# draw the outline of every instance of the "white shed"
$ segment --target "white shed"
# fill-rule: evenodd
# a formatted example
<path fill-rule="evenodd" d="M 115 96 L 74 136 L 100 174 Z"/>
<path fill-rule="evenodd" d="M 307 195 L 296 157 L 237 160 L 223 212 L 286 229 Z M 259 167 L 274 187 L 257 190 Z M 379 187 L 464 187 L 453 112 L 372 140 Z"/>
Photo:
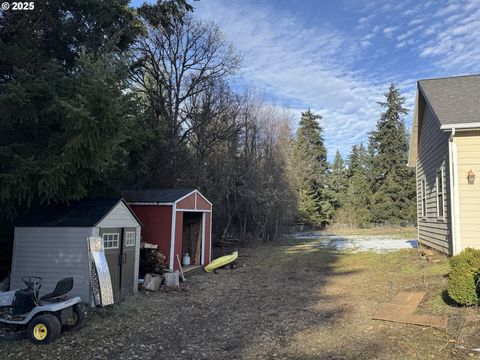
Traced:
<path fill-rule="evenodd" d="M 53 290 L 58 280 L 67 277 L 74 277 L 74 286 L 70 294 L 74 296 L 80 296 L 83 303 L 92 303 L 92 288 L 90 280 L 90 262 L 88 254 L 88 237 L 101 235 L 110 272 L 115 303 L 137 291 L 141 227 L 140 222 L 122 198 L 113 199 L 88 199 L 66 205 L 58 205 L 45 207 L 23 219 L 15 228 L 11 277 L 11 289 L 23 287 L 22 276 L 39 276 L 43 278 L 41 291 L 46 293 Z"/>

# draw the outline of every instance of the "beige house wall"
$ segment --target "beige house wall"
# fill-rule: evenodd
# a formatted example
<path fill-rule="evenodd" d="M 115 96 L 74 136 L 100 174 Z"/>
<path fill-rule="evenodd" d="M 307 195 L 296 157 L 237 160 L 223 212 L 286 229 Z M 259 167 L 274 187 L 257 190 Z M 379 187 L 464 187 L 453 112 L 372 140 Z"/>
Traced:
<path fill-rule="evenodd" d="M 460 236 L 461 250 L 470 247 L 480 249 L 480 131 L 470 131 L 466 132 L 457 132 L 453 140 L 457 146 L 458 182 L 459 204 L 459 214 Z M 476 175 L 474 184 L 468 184 L 467 174 L 471 169 Z"/>

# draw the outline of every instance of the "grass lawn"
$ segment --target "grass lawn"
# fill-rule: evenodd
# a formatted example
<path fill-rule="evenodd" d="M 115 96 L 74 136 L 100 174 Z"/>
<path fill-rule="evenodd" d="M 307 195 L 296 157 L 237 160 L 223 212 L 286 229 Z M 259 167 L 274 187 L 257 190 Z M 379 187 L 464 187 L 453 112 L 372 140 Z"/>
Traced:
<path fill-rule="evenodd" d="M 382 254 L 374 253 L 344 253 L 317 247 L 315 240 L 288 240 L 241 250 L 237 270 L 220 270 L 218 274 L 195 273 L 189 274 L 179 290 L 142 294 L 110 309 L 95 311 L 90 315 L 84 328 L 76 332 L 65 334 L 54 343 L 44 347 L 37 347 L 25 340 L 0 345 L 0 359 L 53 359 L 128 359 L 137 358 L 170 359 L 456 359 L 469 356 L 456 350 L 450 340 L 456 338 L 465 318 L 478 310 L 451 307 L 444 302 L 443 293 L 449 268 L 447 258 L 441 258 L 439 263 L 431 263 L 421 258 L 416 250 L 404 250 Z M 397 292 L 406 290 L 426 290 L 427 294 L 419 308 L 418 313 L 449 315 L 449 323 L 446 332 L 431 328 L 372 320 L 371 316 L 380 305 L 389 301 Z"/>

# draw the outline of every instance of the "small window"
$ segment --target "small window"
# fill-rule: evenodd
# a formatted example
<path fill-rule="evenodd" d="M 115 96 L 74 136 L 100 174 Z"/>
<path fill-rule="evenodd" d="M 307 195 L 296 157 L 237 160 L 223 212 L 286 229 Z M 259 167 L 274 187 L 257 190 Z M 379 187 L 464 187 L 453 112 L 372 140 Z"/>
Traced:
<path fill-rule="evenodd" d="M 437 217 L 444 219 L 444 182 L 443 169 L 442 169 L 436 173 L 436 184 L 437 206 Z"/>
<path fill-rule="evenodd" d="M 125 245 L 128 246 L 135 246 L 136 240 L 136 233 L 132 231 L 127 231 L 125 234 Z"/>
<path fill-rule="evenodd" d="M 426 200 L 426 181 L 427 180 L 423 179 L 421 181 L 421 215 L 424 219 L 427 215 Z"/>
<path fill-rule="evenodd" d="M 117 233 L 107 233 L 103 234 L 103 241 L 104 249 L 114 249 L 119 247 L 119 234 Z"/>

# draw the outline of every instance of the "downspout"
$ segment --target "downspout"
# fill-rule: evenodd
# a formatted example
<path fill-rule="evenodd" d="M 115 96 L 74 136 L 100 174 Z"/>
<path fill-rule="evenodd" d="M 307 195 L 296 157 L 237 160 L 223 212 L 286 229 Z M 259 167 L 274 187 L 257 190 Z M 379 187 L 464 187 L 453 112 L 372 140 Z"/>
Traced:
<path fill-rule="evenodd" d="M 461 237 L 459 220 L 460 218 L 459 210 L 458 187 L 457 172 L 458 174 L 457 159 L 457 150 L 456 145 L 453 141 L 456 133 L 455 128 L 452 128 L 450 137 L 449 138 L 449 167 L 450 189 L 451 218 L 452 238 L 452 255 L 458 254 L 461 250 Z"/>

